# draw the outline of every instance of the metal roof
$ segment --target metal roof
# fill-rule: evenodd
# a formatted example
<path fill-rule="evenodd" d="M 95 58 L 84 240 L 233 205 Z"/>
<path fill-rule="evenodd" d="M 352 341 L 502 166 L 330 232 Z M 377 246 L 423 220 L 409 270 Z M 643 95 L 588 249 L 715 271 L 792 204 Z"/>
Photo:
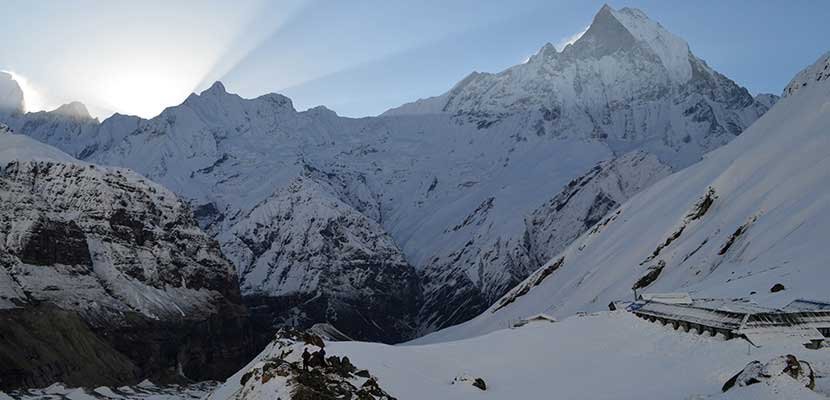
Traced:
<path fill-rule="evenodd" d="M 830 303 L 820 301 L 804 299 L 796 299 L 783 308 L 784 310 L 791 311 L 807 311 L 826 310 L 830 310 Z"/>
<path fill-rule="evenodd" d="M 690 304 L 674 304 L 660 302 L 658 298 L 651 301 L 642 302 L 636 307 L 632 307 L 631 311 L 641 315 L 645 315 L 697 324 L 732 331 L 749 332 L 755 335 L 765 335 L 782 334 L 779 332 L 789 332 L 788 335 L 815 336 L 818 328 L 830 329 L 830 309 L 824 309 L 816 308 L 808 310 L 801 310 L 794 307 L 787 310 L 780 310 L 763 307 L 749 301 L 740 299 L 696 299 Z M 795 305 L 809 304 L 826 304 L 830 307 L 828 303 L 802 301 Z"/>
<path fill-rule="evenodd" d="M 692 304 L 692 300 L 691 296 L 687 293 L 677 292 L 679 293 L 644 293 L 639 296 L 641 300 L 648 301 L 656 301 L 661 303 L 670 304 Z"/>

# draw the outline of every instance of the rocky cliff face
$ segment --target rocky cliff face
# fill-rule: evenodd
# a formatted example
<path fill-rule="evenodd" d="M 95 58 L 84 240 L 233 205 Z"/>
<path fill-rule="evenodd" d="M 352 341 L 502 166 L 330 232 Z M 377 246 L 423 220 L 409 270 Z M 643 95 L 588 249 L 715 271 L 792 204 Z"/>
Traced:
<path fill-rule="evenodd" d="M 82 129 L 27 125 L 28 114 L 14 120 L 22 132 L 61 147 L 73 155 L 101 164 L 129 167 L 166 186 L 192 204 L 202 227 L 219 240 L 237 267 L 246 298 L 291 299 L 262 309 L 266 320 L 290 323 L 332 322 L 335 312 L 297 311 L 297 305 L 310 299 L 366 298 L 368 292 L 378 310 L 396 310 L 388 320 L 345 316 L 340 306 L 335 328 L 370 335 L 356 339 L 368 339 L 385 332 L 385 340 L 397 340 L 401 327 L 411 325 L 404 302 L 420 298 L 417 326 L 410 335 L 468 319 L 489 305 L 537 267 L 542 255 L 526 249 L 563 245 L 623 198 L 582 196 L 568 205 L 591 216 L 567 217 L 545 204 L 558 196 L 568 182 L 587 173 L 600 162 L 638 150 L 654 155 L 654 161 L 677 169 L 698 161 L 704 153 L 734 139 L 768 107 L 692 54 L 686 43 L 637 10 L 602 8 L 583 37 L 560 52 L 548 44 L 526 63 L 498 73 L 474 73 L 441 96 L 402 106 L 376 118 L 345 119 L 322 107 L 297 112 L 288 98 L 273 93 L 249 100 L 229 93 L 220 83 L 149 120 L 116 116 Z M 623 181 L 634 183 L 652 173 L 657 177 L 657 170 L 625 169 Z M 417 271 L 421 295 L 395 289 L 397 296 L 385 296 L 394 288 L 412 287 L 410 265 Z M 535 238 L 523 221 L 538 208 L 539 238 Z M 341 284 L 343 275 L 378 277 Z M 273 314 L 286 306 L 296 318 Z M 303 307 L 328 308 L 329 299 Z M 357 266 L 354 272 L 344 272 L 347 265 Z M 614 193 L 630 196 L 628 188 Z M 635 164 L 650 168 L 653 162 Z M 350 309 L 364 309 L 361 302 Z"/>
<path fill-rule="evenodd" d="M 4 151 L 0 153 L 0 300 L 0 311 L 11 323 L 5 328 L 58 325 L 54 318 L 75 321 L 65 340 L 91 348 L 59 349 L 34 360 L 15 356 L 1 364 L 12 380 L 2 382 L 3 386 L 42 384 L 76 377 L 73 370 L 86 351 L 99 351 L 107 362 L 97 367 L 116 364 L 117 368 L 101 375 L 101 381 L 126 380 L 143 375 L 171 379 L 181 376 L 200 379 L 224 377 L 244 362 L 251 350 L 245 308 L 241 305 L 235 270 L 220 252 L 219 244 L 199 230 L 187 205 L 168 190 L 128 170 L 102 167 L 75 161 L 68 156 L 22 136 L 0 133 Z M 42 353 L 36 343 L 47 339 L 51 329 L 34 329 L 29 336 L 15 336 L 21 342 L 5 342 L 2 347 L 9 355 L 28 347 Z M 43 321 L 24 314 L 49 304 L 61 310 L 43 309 Z"/>
<path fill-rule="evenodd" d="M 420 293 L 416 273 L 392 239 L 376 222 L 336 195 L 336 189 L 326 181 L 319 181 L 319 171 L 308 169 L 302 176 L 258 205 L 232 227 L 223 239 L 225 252 L 237 263 L 243 276 L 241 285 L 262 332 L 269 338 L 274 326 L 298 326 L 309 327 L 320 321 L 328 321 L 349 336 L 376 341 L 400 341 L 410 337 Z"/>

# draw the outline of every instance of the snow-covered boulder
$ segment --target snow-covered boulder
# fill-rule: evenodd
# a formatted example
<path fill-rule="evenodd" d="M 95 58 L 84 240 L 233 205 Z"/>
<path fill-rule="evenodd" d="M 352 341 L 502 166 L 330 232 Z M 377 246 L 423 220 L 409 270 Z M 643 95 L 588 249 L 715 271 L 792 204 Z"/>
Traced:
<path fill-rule="evenodd" d="M 751 362 L 741 371 L 727 381 L 722 387 L 722 391 L 726 392 L 735 387 L 742 387 L 760 383 L 780 377 L 785 376 L 790 378 L 796 381 L 803 386 L 811 389 L 815 389 L 815 374 L 811 366 L 807 361 L 799 360 L 793 355 L 789 354 L 771 360 L 765 364 L 757 360 Z"/>

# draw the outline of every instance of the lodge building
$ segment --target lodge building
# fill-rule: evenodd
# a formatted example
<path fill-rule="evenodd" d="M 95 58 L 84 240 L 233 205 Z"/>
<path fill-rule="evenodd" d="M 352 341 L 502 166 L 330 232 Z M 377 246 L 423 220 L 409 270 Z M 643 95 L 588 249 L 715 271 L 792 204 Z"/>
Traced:
<path fill-rule="evenodd" d="M 743 338 L 758 347 L 779 340 L 798 341 L 810 348 L 817 348 L 822 346 L 826 338 L 830 336 L 830 303 L 810 300 L 797 299 L 781 309 L 766 308 L 746 300 L 708 299 L 692 299 L 687 293 L 664 293 L 660 294 L 642 294 L 637 301 L 628 305 L 627 310 L 648 321 L 671 325 L 674 329 L 714 336 L 721 335 L 726 339 Z"/>

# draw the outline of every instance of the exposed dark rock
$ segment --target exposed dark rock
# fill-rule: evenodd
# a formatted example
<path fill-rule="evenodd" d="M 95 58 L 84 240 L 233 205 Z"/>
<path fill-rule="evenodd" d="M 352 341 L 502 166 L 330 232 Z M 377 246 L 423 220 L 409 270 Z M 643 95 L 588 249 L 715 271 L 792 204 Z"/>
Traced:
<path fill-rule="evenodd" d="M 772 293 L 776 293 L 785 290 L 785 286 L 784 285 L 780 283 L 777 283 L 771 287 L 770 292 Z"/>
<path fill-rule="evenodd" d="M 539 270 L 521 284 L 515 288 L 501 299 L 493 310 L 493 313 L 505 307 L 526 294 L 534 287 L 539 285 L 549 276 L 561 267 L 564 262 L 564 256 L 546 267 Z"/>
<path fill-rule="evenodd" d="M 637 281 L 632 287 L 632 289 L 636 290 L 647 287 L 655 281 L 660 275 L 666 264 L 664 260 L 660 260 L 656 266 L 652 266 L 648 268 L 648 272 Z"/>
<path fill-rule="evenodd" d="M 112 230 L 115 235 L 122 240 L 135 243 L 141 246 L 153 239 L 153 235 L 140 220 L 132 216 L 127 210 L 119 208 L 113 212 L 109 219 L 109 223 Z"/>
<path fill-rule="evenodd" d="M 406 321 L 414 318 L 418 304 L 417 279 L 409 271 L 388 267 L 362 266 L 356 263 L 349 268 L 362 269 L 363 282 L 351 282 L 351 284 L 365 288 L 365 294 L 361 295 L 345 292 L 299 294 L 282 296 L 272 296 L 254 295 L 244 296 L 243 300 L 250 310 L 254 329 L 260 346 L 269 340 L 274 330 L 280 327 L 289 326 L 302 329 L 308 329 L 323 320 L 352 339 L 397 343 L 411 338 L 413 333 Z"/>
<path fill-rule="evenodd" d="M 91 329 L 75 312 L 61 310 L 54 306 L 46 304 L 24 308 L 0 310 L 0 389 L 5 390 L 22 387 L 45 387 L 57 381 L 75 386 L 108 385 L 138 381 L 141 371 L 129 358 L 120 353 Z"/>
<path fill-rule="evenodd" d="M 755 217 L 753 219 L 745 224 L 740 226 L 736 230 L 728 239 L 722 247 L 718 253 L 718 255 L 724 255 L 733 245 L 746 231 L 751 224 L 755 221 Z"/>
<path fill-rule="evenodd" d="M 693 208 L 686 217 L 688 221 L 693 221 L 699 219 L 704 216 L 709 209 L 717 198 L 714 188 L 709 187 L 706 194 L 697 202 Z"/>
<path fill-rule="evenodd" d="M 129 315 L 127 324 L 114 328 L 100 327 L 96 328 L 115 348 L 135 362 L 145 376 L 158 383 L 178 382 L 183 379 L 200 381 L 205 380 L 222 380 L 233 374 L 262 348 L 254 347 L 254 338 L 244 307 L 233 304 L 225 304 L 219 312 L 203 319 L 168 321 L 157 321 L 138 314 Z"/>
<path fill-rule="evenodd" d="M 478 388 L 483 391 L 486 391 L 487 389 L 485 381 L 481 378 L 475 378 L 475 379 L 472 384 L 474 387 Z"/>
<path fill-rule="evenodd" d="M 584 218 L 584 224 L 586 229 L 591 227 L 601 220 L 607 213 L 617 207 L 617 202 L 615 201 L 604 192 L 599 192 Z"/>
<path fill-rule="evenodd" d="M 480 390 L 485 391 L 487 390 L 487 386 L 485 381 L 482 378 L 464 375 L 462 375 L 454 378 L 451 384 L 462 383 L 468 384 Z"/>
<path fill-rule="evenodd" d="M 652 260 L 658 256 L 664 248 L 668 247 L 674 241 L 681 236 L 686 227 L 685 223 L 679 229 L 674 232 L 668 237 L 666 238 L 664 242 L 658 245 L 652 253 L 652 254 L 647 257 L 641 264 L 642 265 Z"/>
<path fill-rule="evenodd" d="M 56 264 L 93 266 L 85 235 L 79 226 L 73 221 L 48 220 L 41 218 L 32 228 L 29 233 L 28 239 L 19 255 L 22 262 L 29 264 L 47 266 Z"/>
<path fill-rule="evenodd" d="M 36 161 L 8 163 L 0 171 L 0 243 L 13 243 L 8 247 L 0 244 L 0 267 L 10 278 L 11 286 L 1 287 L 0 300 L 19 307 L 0 312 L 0 385 L 7 387 L 46 386 L 59 380 L 71 385 L 115 385 L 135 383 L 147 377 L 159 382 L 186 380 L 224 379 L 239 369 L 261 348 L 256 347 L 245 307 L 241 305 L 237 278 L 230 263 L 222 256 L 217 242 L 198 230 L 189 208 L 171 193 L 126 170 L 99 168 L 84 164 Z"/>

